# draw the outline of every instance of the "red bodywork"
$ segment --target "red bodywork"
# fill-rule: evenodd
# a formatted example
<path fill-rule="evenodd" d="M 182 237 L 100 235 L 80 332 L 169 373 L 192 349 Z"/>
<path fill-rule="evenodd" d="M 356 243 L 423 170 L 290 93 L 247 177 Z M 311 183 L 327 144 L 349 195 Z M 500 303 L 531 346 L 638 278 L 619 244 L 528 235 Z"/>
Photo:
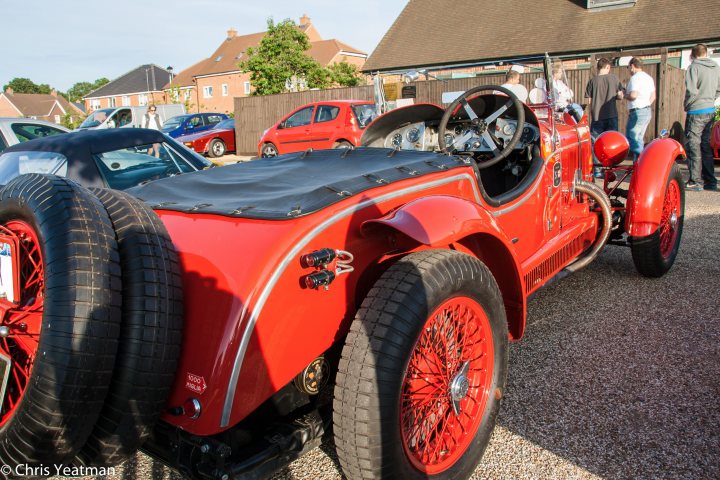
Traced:
<path fill-rule="evenodd" d="M 363 132 L 362 122 L 357 117 L 352 108 L 353 105 L 375 105 L 371 102 L 347 100 L 349 101 L 332 101 L 307 104 L 293 111 L 266 131 L 258 143 L 258 155 L 262 157 L 262 147 L 270 143 L 274 145 L 277 150 L 278 154 L 283 154 L 302 151 L 309 149 L 327 149 L 335 147 L 340 142 L 348 142 L 354 146 L 358 146 Z M 285 126 L 287 120 L 304 110 L 308 111 L 305 116 L 308 123 L 295 126 Z M 318 109 L 322 106 L 330 109 Z M 332 110 L 333 107 L 340 110 Z"/>
<path fill-rule="evenodd" d="M 223 141 L 226 147 L 226 151 L 231 152 L 235 151 L 235 129 L 219 129 L 215 128 L 201 132 L 180 136 L 176 140 L 200 154 L 207 154 L 210 142 L 215 139 L 219 139 Z"/>
<path fill-rule="evenodd" d="M 156 209 L 181 256 L 184 272 L 185 310 L 184 344 L 175 384 L 168 405 L 182 405 L 192 398 L 199 399 L 203 412 L 197 419 L 166 414 L 163 420 L 195 435 L 213 435 L 237 424 L 288 383 L 312 361 L 344 338 L 358 307 L 381 272 L 399 256 L 429 248 L 454 249 L 477 257 L 489 267 L 502 292 L 511 339 L 519 339 L 524 332 L 527 298 L 595 244 L 600 226 L 599 217 L 586 196 L 575 191 L 576 181 L 592 182 L 591 136 L 585 119 L 572 127 L 552 118 L 546 109 L 543 122 L 528 111 L 540 132 L 539 146 L 543 169 L 519 197 L 495 207 L 487 199 L 477 181 L 477 171 L 470 165 L 376 187 L 311 214 L 287 220 L 259 220 Z M 631 188 L 634 192 L 627 222 L 634 235 L 649 231 L 659 223 L 664 187 L 658 184 L 683 150 L 675 141 L 664 139 L 652 143 L 640 158 Z M 302 278 L 315 270 L 302 266 L 300 257 L 323 248 L 348 251 L 354 255 L 354 272 L 338 276 L 328 290 L 303 288 Z"/>

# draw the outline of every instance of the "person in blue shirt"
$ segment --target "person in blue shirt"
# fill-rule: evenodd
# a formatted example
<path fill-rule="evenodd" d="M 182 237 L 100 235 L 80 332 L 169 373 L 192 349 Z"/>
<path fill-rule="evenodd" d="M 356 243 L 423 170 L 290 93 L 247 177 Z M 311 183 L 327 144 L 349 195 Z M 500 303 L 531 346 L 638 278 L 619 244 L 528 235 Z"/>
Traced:
<path fill-rule="evenodd" d="M 684 108 L 687 113 L 685 128 L 685 141 L 690 177 L 684 189 L 698 192 L 703 189 L 711 191 L 718 191 L 717 180 L 714 174 L 714 167 L 712 149 L 710 143 L 710 138 L 715 112 L 715 101 L 720 95 L 720 65 L 711 59 L 707 57 L 707 47 L 703 44 L 697 44 L 691 51 L 692 64 L 687 69 L 685 79 L 686 91 L 684 103 Z"/>

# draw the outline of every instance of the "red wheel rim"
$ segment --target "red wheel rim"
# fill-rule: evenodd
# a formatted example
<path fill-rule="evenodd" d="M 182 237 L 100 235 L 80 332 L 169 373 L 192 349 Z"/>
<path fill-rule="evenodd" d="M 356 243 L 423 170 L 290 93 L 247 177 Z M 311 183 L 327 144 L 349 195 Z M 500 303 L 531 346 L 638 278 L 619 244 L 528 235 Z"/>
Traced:
<path fill-rule="evenodd" d="M 10 221 L 0 227 L 0 233 L 9 244 L 17 246 L 17 251 L 12 253 L 17 256 L 17 269 L 13 271 L 15 284 L 18 289 L 15 293 L 15 303 L 6 298 L 0 298 L 0 353 L 11 359 L 11 367 L 0 413 L 0 428 L 11 419 L 27 388 L 38 348 L 43 315 L 44 297 L 44 267 L 39 240 L 34 230 L 28 223 L 21 221 Z"/>
<path fill-rule="evenodd" d="M 673 179 L 669 184 L 664 199 L 662 216 L 659 228 L 661 254 L 664 258 L 668 258 L 672 253 L 676 243 L 679 230 L 681 199 L 680 192 L 680 188 L 677 181 Z"/>
<path fill-rule="evenodd" d="M 489 397 L 493 374 L 494 358 L 492 331 L 488 317 L 478 302 L 468 297 L 460 296 L 446 300 L 430 314 L 414 347 L 402 384 L 400 407 L 401 433 L 404 451 L 414 467 L 427 474 L 437 474 L 453 466 L 463 455 L 471 443 L 482 422 Z"/>

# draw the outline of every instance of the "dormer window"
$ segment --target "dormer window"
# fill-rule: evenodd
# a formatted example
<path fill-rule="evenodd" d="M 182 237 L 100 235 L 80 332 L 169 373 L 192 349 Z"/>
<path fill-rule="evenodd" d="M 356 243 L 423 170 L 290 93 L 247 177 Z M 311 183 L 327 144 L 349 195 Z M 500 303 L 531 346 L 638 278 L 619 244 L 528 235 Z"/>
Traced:
<path fill-rule="evenodd" d="M 221 55 L 219 56 L 215 59 L 215 62 L 218 62 L 224 57 Z"/>
<path fill-rule="evenodd" d="M 637 0 L 586 0 L 586 8 L 589 10 L 606 10 L 611 9 L 633 7 L 637 2 Z"/>

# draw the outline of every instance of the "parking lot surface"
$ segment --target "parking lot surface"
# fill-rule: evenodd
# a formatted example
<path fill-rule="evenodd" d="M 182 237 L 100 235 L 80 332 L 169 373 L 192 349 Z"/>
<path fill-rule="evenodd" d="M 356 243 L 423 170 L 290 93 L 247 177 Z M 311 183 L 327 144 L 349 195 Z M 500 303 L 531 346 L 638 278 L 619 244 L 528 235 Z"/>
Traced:
<path fill-rule="evenodd" d="M 511 345 L 508 384 L 497 427 L 473 479 L 536 479 L 657 478 L 720 479 L 720 278 L 720 192 L 687 192 L 685 227 L 678 259 L 670 272 L 662 279 L 647 279 L 636 274 L 628 248 L 607 246 L 589 267 L 538 292 L 529 302 L 528 326 L 524 340 Z M 313 451 L 274 476 L 274 480 L 343 479 L 330 444 Z M 112 479 L 180 479 L 178 475 L 141 454 L 116 471 Z"/>

